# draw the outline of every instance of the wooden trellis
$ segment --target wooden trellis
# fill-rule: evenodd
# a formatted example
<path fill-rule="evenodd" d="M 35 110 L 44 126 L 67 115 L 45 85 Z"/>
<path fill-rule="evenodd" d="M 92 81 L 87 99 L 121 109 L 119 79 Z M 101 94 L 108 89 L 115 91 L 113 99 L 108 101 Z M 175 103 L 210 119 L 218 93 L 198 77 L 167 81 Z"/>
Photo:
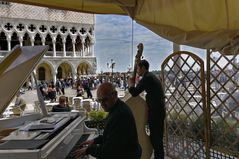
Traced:
<path fill-rule="evenodd" d="M 166 133 L 165 131 L 166 151 L 167 155 L 173 158 L 190 158 L 195 159 L 214 158 L 233 159 L 238 158 L 239 146 L 239 92 L 238 94 L 238 98 L 235 97 L 238 89 L 238 83 L 239 79 L 238 66 L 235 62 L 236 56 L 229 57 L 221 54 L 208 52 L 207 61 L 207 66 L 205 72 L 203 60 L 196 55 L 192 53 L 184 51 L 180 51 L 172 54 L 165 59 L 162 65 L 162 78 L 165 87 L 167 115 L 166 122 Z M 235 106 L 228 106 L 231 101 Z"/>

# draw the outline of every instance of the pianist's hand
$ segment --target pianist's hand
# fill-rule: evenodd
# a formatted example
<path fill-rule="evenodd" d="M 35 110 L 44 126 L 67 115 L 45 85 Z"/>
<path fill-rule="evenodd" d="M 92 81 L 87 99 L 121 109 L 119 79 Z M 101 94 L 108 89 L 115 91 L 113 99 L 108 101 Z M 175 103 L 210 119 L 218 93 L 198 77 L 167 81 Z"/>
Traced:
<path fill-rule="evenodd" d="M 78 158 L 82 156 L 86 155 L 86 151 L 87 147 L 83 147 L 85 148 L 78 149 L 75 151 L 73 153 L 74 158 Z"/>
<path fill-rule="evenodd" d="M 80 145 L 80 147 L 83 147 L 88 146 L 94 143 L 94 140 L 89 140 L 82 142 Z"/>

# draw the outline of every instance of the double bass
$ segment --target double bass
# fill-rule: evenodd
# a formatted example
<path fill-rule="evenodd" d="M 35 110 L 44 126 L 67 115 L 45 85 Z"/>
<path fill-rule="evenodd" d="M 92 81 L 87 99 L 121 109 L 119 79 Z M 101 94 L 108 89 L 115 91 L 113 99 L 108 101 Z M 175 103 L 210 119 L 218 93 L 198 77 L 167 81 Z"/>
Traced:
<path fill-rule="evenodd" d="M 137 65 L 140 61 L 142 56 L 143 50 L 143 44 L 141 43 L 140 42 L 137 46 L 137 50 L 138 48 L 136 56 L 135 55 L 134 68 L 132 75 L 132 77 L 131 77 L 135 82 L 136 78 L 137 70 Z"/>
<path fill-rule="evenodd" d="M 129 94 L 131 93 L 127 93 L 123 99 L 123 101 L 125 101 L 132 111 L 136 122 L 137 131 L 140 145 L 141 145 L 142 150 L 142 154 L 141 159 L 150 159 L 152 154 L 153 150 L 150 140 L 150 139 L 146 132 L 146 126 L 148 118 L 148 107 L 143 96 L 140 95 L 136 97 L 133 97 Z M 142 56 L 143 50 L 143 44 L 141 43 L 139 43 L 137 47 L 138 48 L 137 53 L 135 57 L 134 71 L 133 71 L 131 79 L 132 78 L 135 82 L 137 71 L 137 65 L 140 61 Z"/>

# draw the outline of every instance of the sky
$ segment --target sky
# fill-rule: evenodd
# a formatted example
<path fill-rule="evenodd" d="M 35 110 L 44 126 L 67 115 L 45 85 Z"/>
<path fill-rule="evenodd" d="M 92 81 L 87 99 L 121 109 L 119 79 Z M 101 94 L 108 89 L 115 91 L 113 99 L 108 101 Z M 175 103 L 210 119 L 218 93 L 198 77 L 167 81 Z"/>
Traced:
<path fill-rule="evenodd" d="M 173 43 L 167 40 L 162 38 L 148 29 L 143 26 L 138 24 L 134 21 L 132 22 L 131 18 L 127 16 L 111 15 L 96 15 L 95 32 L 96 44 L 95 42 L 94 50 L 97 61 L 97 73 L 110 71 L 111 69 L 107 67 L 107 63 L 111 63 L 111 59 L 113 59 L 115 63 L 114 72 L 126 72 L 130 66 L 131 68 L 137 51 L 137 46 L 140 42 L 144 44 L 143 58 L 149 61 L 150 65 L 150 71 L 155 70 L 160 70 L 161 64 L 165 58 L 173 52 Z M 190 47 L 186 46 L 181 46 L 181 50 L 188 51 L 198 54 L 201 58 L 205 58 L 205 50 Z"/>

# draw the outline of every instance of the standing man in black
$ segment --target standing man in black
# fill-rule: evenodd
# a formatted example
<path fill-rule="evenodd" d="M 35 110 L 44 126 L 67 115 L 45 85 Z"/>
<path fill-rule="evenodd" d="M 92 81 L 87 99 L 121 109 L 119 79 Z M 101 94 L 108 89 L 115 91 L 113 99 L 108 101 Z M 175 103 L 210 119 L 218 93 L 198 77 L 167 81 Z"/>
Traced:
<path fill-rule="evenodd" d="M 82 145 L 88 145 L 90 146 L 79 149 L 75 151 L 75 157 L 79 157 L 84 155 L 89 154 L 99 159 L 140 159 L 141 153 L 141 149 L 138 142 L 138 138 L 136 126 L 134 117 L 129 107 L 122 101 L 118 98 L 117 93 L 114 87 L 111 83 L 104 83 L 99 86 L 97 93 L 98 102 L 100 102 L 102 107 L 105 111 L 109 113 L 106 119 L 106 122 L 104 130 L 103 135 L 96 138 L 82 143 Z"/>
<path fill-rule="evenodd" d="M 141 60 L 137 65 L 137 74 L 142 77 L 141 79 L 135 87 L 135 82 L 132 78 L 128 80 L 129 90 L 132 96 L 136 96 L 140 94 L 141 92 L 146 91 L 146 102 L 149 108 L 148 117 L 148 121 L 150 132 L 150 137 L 151 143 L 154 149 L 154 153 L 155 159 L 164 159 L 163 135 L 164 129 L 164 121 L 166 112 L 165 109 L 165 97 L 163 88 L 161 83 L 159 79 L 152 73 L 148 71 L 149 69 L 149 65 L 148 61 L 144 60 Z"/>

